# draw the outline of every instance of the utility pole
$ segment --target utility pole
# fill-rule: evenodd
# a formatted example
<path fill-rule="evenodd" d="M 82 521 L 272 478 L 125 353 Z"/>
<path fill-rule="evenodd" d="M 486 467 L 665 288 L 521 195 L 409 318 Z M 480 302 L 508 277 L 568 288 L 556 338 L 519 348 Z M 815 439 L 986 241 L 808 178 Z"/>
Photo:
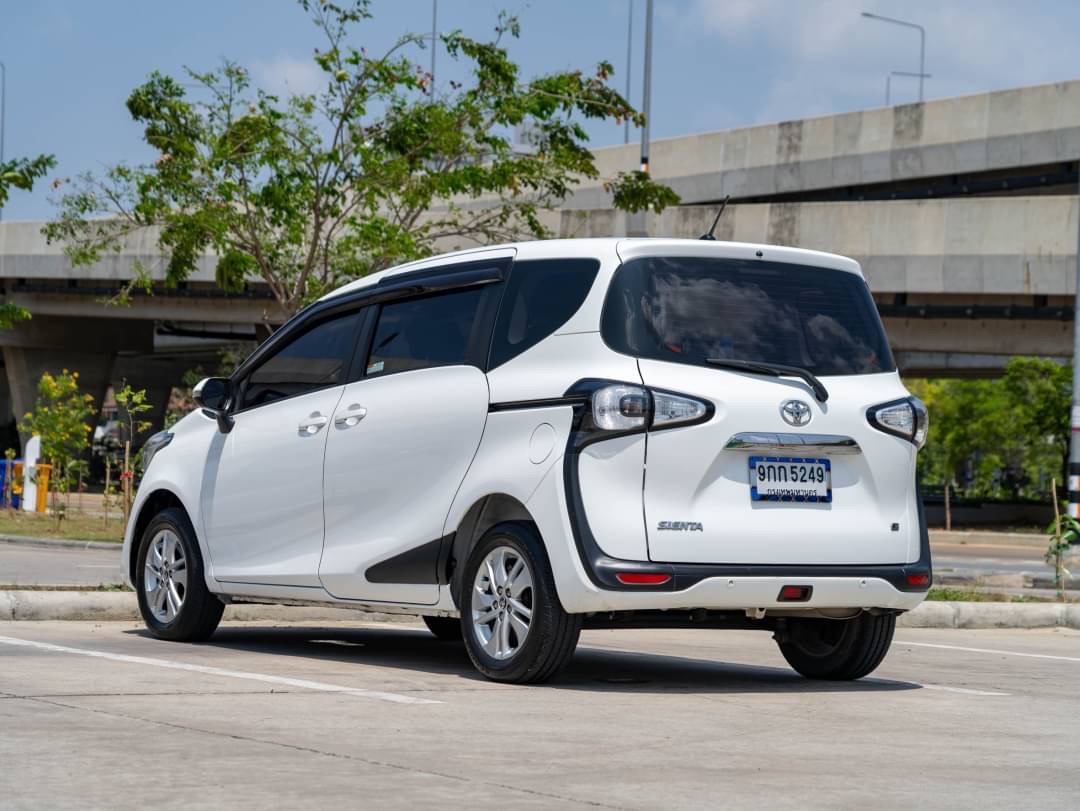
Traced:
<path fill-rule="evenodd" d="M 6 65 L 0 60 L 0 166 L 2 166 L 4 161 L 4 133 L 6 122 Z M 0 217 L 2 217 L 2 206 L 0 206 Z"/>
<path fill-rule="evenodd" d="M 434 99 L 435 87 L 436 53 L 437 47 L 437 0 L 432 0 L 432 18 L 431 51 L 430 84 L 429 95 Z"/>
<path fill-rule="evenodd" d="M 1076 290 L 1074 296 L 1074 333 L 1072 367 L 1072 405 L 1070 419 L 1070 448 L 1068 474 L 1068 515 L 1080 521 L 1080 322 L 1077 317 L 1080 313 L 1080 183 L 1078 183 L 1077 209 L 1078 219 L 1076 269 Z"/>
<path fill-rule="evenodd" d="M 644 72 L 643 103 L 642 110 L 645 120 L 642 130 L 641 155 L 641 172 L 649 173 L 649 153 L 651 118 L 651 85 L 652 51 L 653 5 L 653 0 L 646 0 L 645 44 L 644 59 Z"/>
<path fill-rule="evenodd" d="M 629 101 L 631 95 L 632 47 L 634 8 L 634 0 L 629 0 L 626 73 L 626 91 L 625 98 Z M 629 120 L 624 121 L 624 144 L 629 144 Z"/>

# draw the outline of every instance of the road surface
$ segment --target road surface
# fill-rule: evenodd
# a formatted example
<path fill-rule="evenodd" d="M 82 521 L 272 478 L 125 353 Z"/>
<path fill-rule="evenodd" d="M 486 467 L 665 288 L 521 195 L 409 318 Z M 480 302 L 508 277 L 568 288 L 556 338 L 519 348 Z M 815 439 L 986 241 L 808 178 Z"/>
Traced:
<path fill-rule="evenodd" d="M 530 687 L 495 685 L 476 676 L 459 644 L 438 642 L 419 626 L 341 624 L 318 628 L 229 626 L 205 645 L 186 645 L 152 640 L 135 623 L 0 622 L 0 803 L 6 808 L 171 808 L 214 807 L 527 808 L 955 807 L 960 808 L 1071 807 L 1080 795 L 1080 728 L 1073 721 L 1080 712 L 1080 631 L 901 630 L 882 668 L 859 683 L 811 682 L 790 672 L 766 633 L 687 630 L 588 632 L 568 672 L 553 685 Z"/>

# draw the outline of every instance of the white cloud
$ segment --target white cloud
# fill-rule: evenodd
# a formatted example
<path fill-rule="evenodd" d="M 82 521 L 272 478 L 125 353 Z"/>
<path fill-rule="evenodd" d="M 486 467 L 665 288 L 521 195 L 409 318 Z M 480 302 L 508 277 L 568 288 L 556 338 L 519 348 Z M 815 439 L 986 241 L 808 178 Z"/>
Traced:
<path fill-rule="evenodd" d="M 280 54 L 268 62 L 257 62 L 253 64 L 252 72 L 257 84 L 267 91 L 283 98 L 293 95 L 301 95 L 319 92 L 325 86 L 325 74 L 312 59 L 299 59 L 287 54 Z"/>

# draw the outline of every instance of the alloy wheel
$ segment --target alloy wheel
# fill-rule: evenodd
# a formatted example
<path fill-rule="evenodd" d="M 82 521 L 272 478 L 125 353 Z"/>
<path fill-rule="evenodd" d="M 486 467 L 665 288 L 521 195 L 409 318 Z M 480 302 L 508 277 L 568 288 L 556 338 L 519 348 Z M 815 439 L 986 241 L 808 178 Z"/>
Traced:
<path fill-rule="evenodd" d="M 146 557 L 143 586 L 148 605 L 155 619 L 164 624 L 171 623 L 179 613 L 183 605 L 187 590 L 187 560 L 183 547 L 175 533 L 168 529 L 162 529 L 153 537 Z"/>
<path fill-rule="evenodd" d="M 484 651 L 493 658 L 504 661 L 513 657 L 524 644 L 529 633 L 534 603 L 533 577 L 530 565 L 523 555 L 511 546 L 499 546 L 490 551 L 478 569 L 474 582 L 471 601 L 472 631 Z"/>

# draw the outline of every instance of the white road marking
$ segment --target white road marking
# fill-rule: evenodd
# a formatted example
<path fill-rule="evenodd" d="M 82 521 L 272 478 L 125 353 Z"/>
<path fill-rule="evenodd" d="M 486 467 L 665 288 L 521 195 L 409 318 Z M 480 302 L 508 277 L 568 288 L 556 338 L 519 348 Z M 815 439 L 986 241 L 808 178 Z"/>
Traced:
<path fill-rule="evenodd" d="M 979 690 L 975 689 L 929 684 L 924 683 L 919 685 L 924 689 L 937 690 L 968 695 L 985 696 L 1007 696 L 1011 694 L 1004 692 Z"/>
<path fill-rule="evenodd" d="M 896 640 L 897 644 L 939 649 L 955 650 L 969 652 L 1015 656 L 1021 657 L 1065 661 L 1080 662 L 1080 657 L 1069 657 L 1065 656 L 1001 650 L 928 643 L 912 642 Z"/>
<path fill-rule="evenodd" d="M 69 647 L 29 640 L 0 636 L 0 644 L 28 647 L 53 652 L 74 654 L 114 661 L 199 673 L 210 675 L 269 683 L 323 692 L 344 694 L 403 704 L 441 704 L 441 701 L 387 692 L 349 687 L 322 682 L 205 666 L 147 657 L 127 655 L 95 650 Z"/>

